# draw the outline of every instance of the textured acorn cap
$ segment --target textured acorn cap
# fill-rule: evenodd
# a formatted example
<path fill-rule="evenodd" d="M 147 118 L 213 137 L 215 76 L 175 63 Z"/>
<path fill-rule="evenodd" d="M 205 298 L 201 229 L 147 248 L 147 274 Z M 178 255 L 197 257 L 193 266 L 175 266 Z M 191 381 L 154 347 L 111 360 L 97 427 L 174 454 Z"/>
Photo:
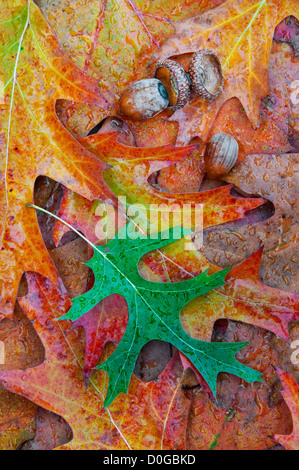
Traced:
<path fill-rule="evenodd" d="M 206 172 L 209 179 L 216 179 L 221 176 L 229 172 L 234 166 L 237 160 L 239 148 L 238 143 L 235 138 L 227 134 L 222 133 L 218 133 L 213 136 L 210 141 L 206 146 L 205 157 Z"/>
<path fill-rule="evenodd" d="M 190 95 L 190 83 L 187 75 L 184 69 L 180 64 L 173 60 L 167 59 L 163 61 L 158 63 L 155 70 L 155 78 L 159 79 L 164 85 L 167 90 L 169 98 L 169 106 L 174 110 L 178 109 L 184 106 L 188 102 Z"/>
<path fill-rule="evenodd" d="M 151 79 L 145 79 L 137 81 L 125 89 L 120 98 L 119 103 L 119 113 L 128 118 L 136 121 L 149 119 L 167 108 L 169 104 L 169 100 L 167 90 L 161 81 L 155 78 Z"/>
<path fill-rule="evenodd" d="M 207 50 L 200 50 L 193 55 L 189 64 L 188 71 L 191 83 L 192 90 L 199 95 L 209 100 L 213 100 L 222 92 L 224 83 L 221 65 L 219 59 L 213 51 Z"/>

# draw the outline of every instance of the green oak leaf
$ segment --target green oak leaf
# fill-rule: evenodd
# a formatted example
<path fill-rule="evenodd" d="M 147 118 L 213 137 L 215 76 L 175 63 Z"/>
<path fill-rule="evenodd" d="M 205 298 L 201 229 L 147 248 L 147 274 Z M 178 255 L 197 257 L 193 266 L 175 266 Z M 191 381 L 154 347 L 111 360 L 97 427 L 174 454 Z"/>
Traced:
<path fill-rule="evenodd" d="M 107 372 L 109 377 L 109 384 L 104 406 L 108 407 L 121 392 L 126 393 L 139 352 L 146 343 L 154 339 L 170 342 L 189 358 L 208 384 L 215 396 L 217 376 L 219 372 L 226 372 L 234 374 L 250 382 L 261 381 L 260 373 L 238 362 L 235 357 L 236 352 L 246 345 L 246 342 L 236 343 L 213 343 L 197 340 L 189 336 L 182 327 L 180 320 L 180 311 L 189 302 L 196 297 L 225 284 L 224 279 L 229 269 L 224 269 L 210 276 L 205 272 L 189 280 L 173 283 L 161 283 L 149 281 L 141 277 L 138 271 L 138 262 L 142 256 L 152 250 L 161 248 L 174 240 L 174 232 L 178 227 L 156 234 L 155 240 L 144 236 L 131 239 L 134 229 L 131 221 L 127 226 L 120 230 L 116 237 L 103 246 L 94 246 L 94 255 L 86 264 L 93 270 L 95 278 L 94 286 L 90 291 L 73 299 L 71 309 L 59 319 L 70 319 L 74 321 L 87 312 L 107 296 L 117 293 L 125 297 L 128 305 L 129 315 L 128 323 L 123 337 L 116 349 L 98 368 Z"/>

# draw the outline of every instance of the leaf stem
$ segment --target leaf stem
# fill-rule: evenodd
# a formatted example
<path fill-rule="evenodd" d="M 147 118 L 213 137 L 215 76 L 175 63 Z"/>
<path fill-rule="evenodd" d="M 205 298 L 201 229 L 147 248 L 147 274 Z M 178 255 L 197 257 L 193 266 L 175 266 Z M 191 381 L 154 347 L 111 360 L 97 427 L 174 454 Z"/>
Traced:
<path fill-rule="evenodd" d="M 220 431 L 214 436 L 214 438 L 209 447 L 209 450 L 214 450 L 218 444 L 219 439 L 228 421 L 232 418 L 233 418 L 236 412 L 236 410 L 232 407 L 226 414 L 225 418 Z"/>

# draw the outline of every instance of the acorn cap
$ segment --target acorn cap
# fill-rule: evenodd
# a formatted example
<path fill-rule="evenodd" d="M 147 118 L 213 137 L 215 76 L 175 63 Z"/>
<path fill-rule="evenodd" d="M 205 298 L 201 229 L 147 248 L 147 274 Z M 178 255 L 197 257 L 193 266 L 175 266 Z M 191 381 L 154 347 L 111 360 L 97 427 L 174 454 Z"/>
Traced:
<path fill-rule="evenodd" d="M 238 143 L 235 138 L 227 134 L 223 133 L 218 133 L 213 136 L 208 144 L 207 143 L 204 159 L 205 157 L 206 172 L 209 179 L 216 179 L 221 176 L 228 173 L 234 166 L 237 160 L 238 156 L 239 147 Z"/>
<path fill-rule="evenodd" d="M 222 92 L 224 83 L 221 65 L 219 59 L 213 51 L 207 50 L 200 50 L 193 55 L 189 64 L 188 71 L 191 83 L 192 90 L 199 95 L 209 100 L 213 100 Z"/>
<path fill-rule="evenodd" d="M 158 63 L 155 70 L 155 78 L 159 79 L 164 85 L 167 90 L 169 98 L 169 106 L 174 110 L 178 109 L 184 106 L 188 102 L 190 95 L 190 84 L 188 76 L 183 68 L 180 64 L 175 61 L 168 59 Z"/>
<path fill-rule="evenodd" d="M 119 113 L 129 119 L 137 121 L 149 119 L 167 108 L 169 104 L 169 100 L 167 90 L 161 81 L 155 78 L 151 79 L 146 79 L 140 80 L 127 87 L 121 95 L 119 102 Z"/>

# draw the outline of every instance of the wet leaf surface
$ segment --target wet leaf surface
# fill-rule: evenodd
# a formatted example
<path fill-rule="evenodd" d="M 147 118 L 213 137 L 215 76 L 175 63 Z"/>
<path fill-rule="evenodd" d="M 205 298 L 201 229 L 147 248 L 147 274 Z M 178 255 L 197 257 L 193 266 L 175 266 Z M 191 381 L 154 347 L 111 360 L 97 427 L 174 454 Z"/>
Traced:
<path fill-rule="evenodd" d="M 206 449 L 298 449 L 298 365 L 294 364 L 295 344 L 299 337 L 298 323 L 297 196 L 299 133 L 297 32 L 298 4 L 290 0 L 254 0 L 153 1 L 137 0 L 79 1 L 18 0 L 12 4 L 3 0 L 0 17 L 2 66 L 0 79 L 4 84 L 5 99 L 1 109 L 2 193 L 1 309 L 0 340 L 4 342 L 5 364 L 0 364 L 0 448 L 5 449 Z M 115 195 L 126 195 L 128 203 L 204 203 L 204 229 L 194 237 L 198 251 L 185 252 L 180 241 L 142 256 L 137 269 L 144 279 L 166 284 L 191 280 L 207 269 L 214 276 L 227 266 L 232 267 L 223 285 L 193 300 L 183 309 L 180 319 L 186 333 L 213 346 L 249 341 L 236 356 L 239 364 L 260 371 L 264 382 L 250 384 L 232 374 L 219 373 L 214 397 L 199 370 L 169 342 L 150 340 L 137 355 L 127 394 L 121 393 L 107 410 L 103 406 L 108 387 L 108 376 L 96 368 L 113 356 L 125 333 L 129 312 L 124 298 L 116 294 L 105 299 L 74 323 L 53 320 L 67 312 L 74 297 L 84 295 L 94 287 L 94 275 L 84 263 L 93 256 L 91 247 L 76 234 L 47 214 L 26 209 L 23 203 L 32 202 L 65 220 L 95 244 L 103 221 L 97 212 L 104 199 L 116 202 Z M 174 114 L 168 109 L 148 121 L 134 122 L 117 116 L 118 97 L 128 84 L 151 75 L 156 58 L 171 55 L 187 69 L 194 48 L 209 47 L 219 54 L 225 77 L 224 93 L 212 104 L 192 96 L 188 105 Z M 205 142 L 218 132 L 225 132 L 236 137 L 240 150 L 236 168 L 226 176 L 213 182 L 206 178 L 204 160 Z M 100 133 L 87 137 L 89 131 Z M 190 143 L 194 146 L 174 147 Z"/>
<path fill-rule="evenodd" d="M 1 71 L 1 79 L 5 87 L 5 105 L 1 107 L 2 136 L 1 143 L 2 158 L 1 163 L 2 186 L 1 193 L 1 242 L 2 246 L 1 267 L 1 316 L 11 317 L 19 281 L 25 270 L 37 270 L 57 283 L 57 273 L 46 250 L 37 225 L 36 216 L 25 207 L 25 203 L 33 202 L 33 186 L 36 178 L 40 175 L 45 175 L 65 184 L 90 199 L 111 194 L 99 176 L 95 181 L 90 174 L 101 173 L 103 166 L 94 156 L 83 149 L 60 124 L 54 112 L 54 104 L 57 98 L 69 98 L 96 104 L 104 110 L 109 106 L 109 102 L 99 91 L 97 82 L 75 67 L 59 47 L 56 38 L 34 3 L 19 0 L 12 6 L 6 5 L 1 11 L 1 43 L 0 48 L 3 64 Z"/>
<path fill-rule="evenodd" d="M 217 114 L 223 104 L 232 97 L 237 97 L 241 102 L 254 129 L 260 125 L 260 100 L 269 93 L 268 70 L 268 62 L 272 44 L 273 32 L 276 26 L 289 14 L 299 17 L 299 7 L 291 0 L 282 0 L 278 2 L 270 0 L 262 0 L 258 2 L 254 0 L 236 0 L 226 2 L 218 7 L 201 15 L 175 23 L 176 32 L 163 45 L 155 56 L 156 60 L 194 52 L 200 49 L 208 49 L 214 51 L 221 62 L 225 84 L 223 93 L 212 103 L 197 97 L 193 97 L 187 106 L 176 112 L 172 118 L 180 123 L 180 132 L 178 138 L 179 143 L 188 143 L 196 134 L 205 140 Z"/>
<path fill-rule="evenodd" d="M 283 391 L 281 392 L 292 414 L 293 424 L 293 428 L 292 433 L 286 436 L 280 435 L 274 435 L 275 439 L 280 443 L 288 450 L 298 450 L 299 443 L 298 442 L 298 413 L 299 409 L 298 400 L 299 387 L 291 375 L 290 375 L 281 371 L 279 373 L 283 386 Z"/>
<path fill-rule="evenodd" d="M 56 286 L 41 276 L 35 274 L 27 275 L 29 294 L 21 300 L 22 307 L 30 319 L 35 319 L 35 328 L 45 348 L 46 361 L 36 367 L 24 370 L 17 369 L 0 373 L 1 381 L 6 388 L 24 396 L 46 409 L 63 417 L 71 427 L 73 434 L 73 441 L 59 448 L 68 449 L 148 449 L 173 448 L 174 443 L 184 446 L 184 433 L 190 404 L 190 400 L 183 391 L 180 384 L 187 383 L 192 379 L 182 375 L 182 368 L 178 357 L 174 357 L 157 382 L 144 383 L 133 377 L 127 395 L 121 395 L 108 410 L 103 408 L 103 398 L 108 384 L 103 371 L 95 371 L 86 388 L 82 372 L 84 361 L 84 347 L 85 343 L 82 330 L 77 328 L 69 329 L 70 321 L 56 322 L 57 313 L 68 309 L 70 302 L 67 296 L 62 294 Z M 165 399 L 161 403 L 160 396 L 162 388 Z M 42 377 L 43 387 L 39 386 Z M 105 354 L 110 354 L 108 349 Z"/>

